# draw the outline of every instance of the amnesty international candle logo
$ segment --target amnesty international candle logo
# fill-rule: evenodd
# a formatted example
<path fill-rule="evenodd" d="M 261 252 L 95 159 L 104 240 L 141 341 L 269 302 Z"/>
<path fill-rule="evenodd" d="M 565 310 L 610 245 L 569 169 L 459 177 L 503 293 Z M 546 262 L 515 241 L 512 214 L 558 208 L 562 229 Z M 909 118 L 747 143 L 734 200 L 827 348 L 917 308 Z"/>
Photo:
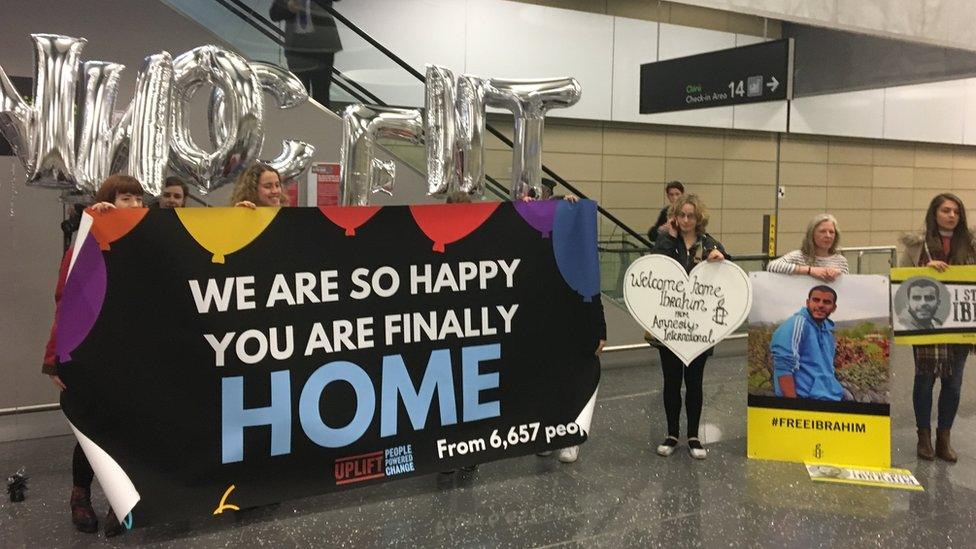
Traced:
<path fill-rule="evenodd" d="M 895 343 L 902 344 L 975 343 L 976 339 L 976 268 L 969 266 L 953 266 L 941 273 L 929 268 L 897 268 L 891 270 L 891 303 Z"/>
<path fill-rule="evenodd" d="M 649 255 L 640 258 L 630 265 L 625 275 L 624 296 L 629 312 L 646 330 L 687 364 L 730 334 L 745 320 L 752 303 L 752 288 L 748 277 L 742 269 L 730 262 L 700 263 L 688 275 L 677 261 L 662 255 Z"/>

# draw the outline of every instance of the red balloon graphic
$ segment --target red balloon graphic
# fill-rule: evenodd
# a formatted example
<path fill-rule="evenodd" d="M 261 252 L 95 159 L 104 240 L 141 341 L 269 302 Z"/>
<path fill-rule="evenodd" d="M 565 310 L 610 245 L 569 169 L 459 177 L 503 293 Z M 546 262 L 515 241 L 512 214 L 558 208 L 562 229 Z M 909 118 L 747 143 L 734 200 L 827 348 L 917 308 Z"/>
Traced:
<path fill-rule="evenodd" d="M 382 207 L 380 206 L 320 206 L 319 209 L 327 218 L 335 224 L 345 229 L 345 236 L 354 236 L 357 229 L 371 219 Z"/>
<path fill-rule="evenodd" d="M 444 253 L 446 244 L 455 242 L 465 237 L 482 225 L 501 203 L 497 202 L 477 202 L 471 203 L 436 205 L 414 205 L 410 206 L 411 213 L 420 229 L 434 242 L 433 251 Z"/>
<path fill-rule="evenodd" d="M 124 209 L 116 209 L 99 212 L 89 209 L 85 211 L 94 218 L 90 232 L 99 244 L 99 248 L 103 251 L 110 250 L 110 244 L 124 236 L 140 223 L 148 212 L 148 208 L 128 208 Z"/>

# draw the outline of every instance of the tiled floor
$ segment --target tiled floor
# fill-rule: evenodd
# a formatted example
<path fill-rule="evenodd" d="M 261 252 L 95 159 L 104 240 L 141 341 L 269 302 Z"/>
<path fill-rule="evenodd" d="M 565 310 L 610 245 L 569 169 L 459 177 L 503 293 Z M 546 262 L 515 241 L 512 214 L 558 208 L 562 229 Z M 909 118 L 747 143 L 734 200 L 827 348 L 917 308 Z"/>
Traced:
<path fill-rule="evenodd" d="M 179 523 L 139 528 L 111 541 L 73 531 L 67 510 L 72 439 L 65 436 L 0 444 L 0 472 L 4 477 L 25 465 L 31 477 L 29 497 L 23 504 L 0 503 L 0 547 L 55 547 L 95 545 L 186 547 L 251 547 L 502 546 L 527 547 L 573 546 L 622 547 L 746 546 L 753 547 L 971 547 L 976 546 L 976 406 L 974 373 L 968 375 L 953 440 L 961 460 L 956 464 L 918 462 L 914 455 L 915 435 L 910 401 L 912 376 L 910 353 L 896 347 L 892 388 L 892 466 L 912 469 L 927 491 L 918 493 L 810 482 L 802 465 L 746 460 L 744 357 L 741 342 L 729 344 L 706 367 L 704 424 L 710 456 L 704 462 L 693 461 L 684 450 L 665 460 L 653 452 L 664 430 L 660 374 L 648 351 L 607 356 L 593 434 L 576 464 L 564 465 L 552 458 L 525 457 L 483 465 L 476 472 L 449 477 L 431 475 L 282 504 L 208 522 Z M 96 508 L 105 511 L 105 499 L 97 493 Z"/>

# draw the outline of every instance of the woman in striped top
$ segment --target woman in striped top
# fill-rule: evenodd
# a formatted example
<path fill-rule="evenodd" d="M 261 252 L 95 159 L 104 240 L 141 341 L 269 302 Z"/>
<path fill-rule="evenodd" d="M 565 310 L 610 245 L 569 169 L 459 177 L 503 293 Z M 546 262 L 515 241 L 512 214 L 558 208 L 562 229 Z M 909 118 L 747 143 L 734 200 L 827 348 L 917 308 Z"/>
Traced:
<path fill-rule="evenodd" d="M 847 259 L 837 252 L 840 242 L 840 232 L 838 228 L 836 219 L 831 214 L 819 214 L 812 219 L 808 225 L 804 241 L 801 249 L 792 251 L 769 263 L 766 270 L 770 272 L 798 275 L 808 275 L 827 282 L 831 282 L 841 275 L 849 272 Z"/>

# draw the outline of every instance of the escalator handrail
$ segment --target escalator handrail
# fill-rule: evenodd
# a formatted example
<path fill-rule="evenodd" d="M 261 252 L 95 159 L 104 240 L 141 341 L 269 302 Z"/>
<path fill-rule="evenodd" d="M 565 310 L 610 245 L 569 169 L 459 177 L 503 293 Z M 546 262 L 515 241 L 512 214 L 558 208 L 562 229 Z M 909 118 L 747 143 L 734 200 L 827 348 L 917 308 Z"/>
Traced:
<path fill-rule="evenodd" d="M 352 22 L 332 7 L 324 4 L 321 0 L 312 0 L 319 6 L 363 39 L 421 82 L 425 82 L 425 76 L 415 69 Z M 623 223 L 615 216 L 598 204 L 598 211 L 608 218 L 615 224 L 642 243 L 650 247 L 651 243 L 647 238 Z M 565 187 L 571 192 L 582 198 L 587 198 L 585 194 L 547 167 L 542 165 L 543 172 Z M 514 143 L 503 134 L 491 125 L 486 125 L 486 129 L 493 135 L 509 147 L 514 149 Z"/>

